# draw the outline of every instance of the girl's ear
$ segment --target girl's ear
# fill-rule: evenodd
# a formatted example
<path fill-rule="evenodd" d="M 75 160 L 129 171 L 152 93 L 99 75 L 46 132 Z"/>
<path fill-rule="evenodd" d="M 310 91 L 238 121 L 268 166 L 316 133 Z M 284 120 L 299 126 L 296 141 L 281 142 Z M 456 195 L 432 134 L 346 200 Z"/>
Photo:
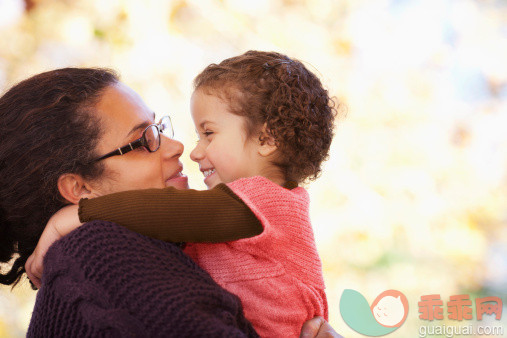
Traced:
<path fill-rule="evenodd" d="M 93 197 L 92 194 L 92 189 L 89 185 L 83 178 L 81 175 L 67 173 L 60 176 L 57 182 L 57 186 L 60 193 L 63 198 L 69 202 L 73 204 L 78 204 L 79 200 L 83 198 Z"/>
<path fill-rule="evenodd" d="M 266 157 L 272 155 L 277 149 L 276 142 L 274 138 L 271 134 L 267 129 L 267 127 L 266 123 L 265 123 L 261 131 L 259 138 L 259 149 L 258 151 L 260 155 Z"/>

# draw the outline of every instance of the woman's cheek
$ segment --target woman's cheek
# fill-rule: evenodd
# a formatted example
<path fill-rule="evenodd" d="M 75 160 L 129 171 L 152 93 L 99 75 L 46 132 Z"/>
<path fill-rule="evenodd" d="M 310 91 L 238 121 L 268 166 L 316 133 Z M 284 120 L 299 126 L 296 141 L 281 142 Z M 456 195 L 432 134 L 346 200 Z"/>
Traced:
<path fill-rule="evenodd" d="M 161 187 L 163 179 L 162 176 L 160 166 L 156 167 L 155 165 L 155 161 L 139 161 L 128 170 L 128 180 L 132 186 L 132 189 L 138 189 L 157 188 Z M 124 182 L 128 184 L 128 182 Z"/>

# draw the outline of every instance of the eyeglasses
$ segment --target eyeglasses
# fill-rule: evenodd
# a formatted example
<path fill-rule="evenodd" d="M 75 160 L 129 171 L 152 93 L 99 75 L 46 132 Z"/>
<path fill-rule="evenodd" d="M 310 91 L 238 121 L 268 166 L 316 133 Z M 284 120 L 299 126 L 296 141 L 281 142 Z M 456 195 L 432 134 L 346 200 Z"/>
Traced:
<path fill-rule="evenodd" d="M 161 141 L 160 133 L 162 133 L 170 138 L 174 138 L 174 132 L 171 120 L 169 116 L 163 116 L 158 124 L 152 124 L 145 128 L 141 137 L 138 139 L 128 144 L 102 156 L 93 161 L 97 162 L 110 157 L 118 155 L 123 155 L 137 148 L 141 147 L 145 147 L 149 152 L 153 152 L 157 151 L 160 147 Z"/>

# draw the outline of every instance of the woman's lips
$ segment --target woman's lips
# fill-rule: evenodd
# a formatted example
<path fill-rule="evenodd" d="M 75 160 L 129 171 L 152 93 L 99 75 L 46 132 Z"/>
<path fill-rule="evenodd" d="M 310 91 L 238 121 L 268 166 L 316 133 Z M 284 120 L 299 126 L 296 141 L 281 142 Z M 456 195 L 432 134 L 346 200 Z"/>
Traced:
<path fill-rule="evenodd" d="M 188 189 L 188 180 L 187 176 L 180 171 L 179 172 L 172 176 L 166 180 L 166 186 L 172 186 L 178 189 Z"/>

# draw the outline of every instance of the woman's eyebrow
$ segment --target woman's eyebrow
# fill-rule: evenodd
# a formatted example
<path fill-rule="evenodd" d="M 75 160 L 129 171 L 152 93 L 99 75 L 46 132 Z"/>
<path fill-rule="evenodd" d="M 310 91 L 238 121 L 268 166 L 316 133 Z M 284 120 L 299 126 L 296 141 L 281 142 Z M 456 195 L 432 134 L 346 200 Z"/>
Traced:
<path fill-rule="evenodd" d="M 152 112 L 153 119 L 151 120 L 153 121 L 144 121 L 134 126 L 129 132 L 126 137 L 126 139 L 130 137 L 132 134 L 141 129 L 143 130 L 148 126 L 152 124 L 155 119 L 155 113 Z"/>

